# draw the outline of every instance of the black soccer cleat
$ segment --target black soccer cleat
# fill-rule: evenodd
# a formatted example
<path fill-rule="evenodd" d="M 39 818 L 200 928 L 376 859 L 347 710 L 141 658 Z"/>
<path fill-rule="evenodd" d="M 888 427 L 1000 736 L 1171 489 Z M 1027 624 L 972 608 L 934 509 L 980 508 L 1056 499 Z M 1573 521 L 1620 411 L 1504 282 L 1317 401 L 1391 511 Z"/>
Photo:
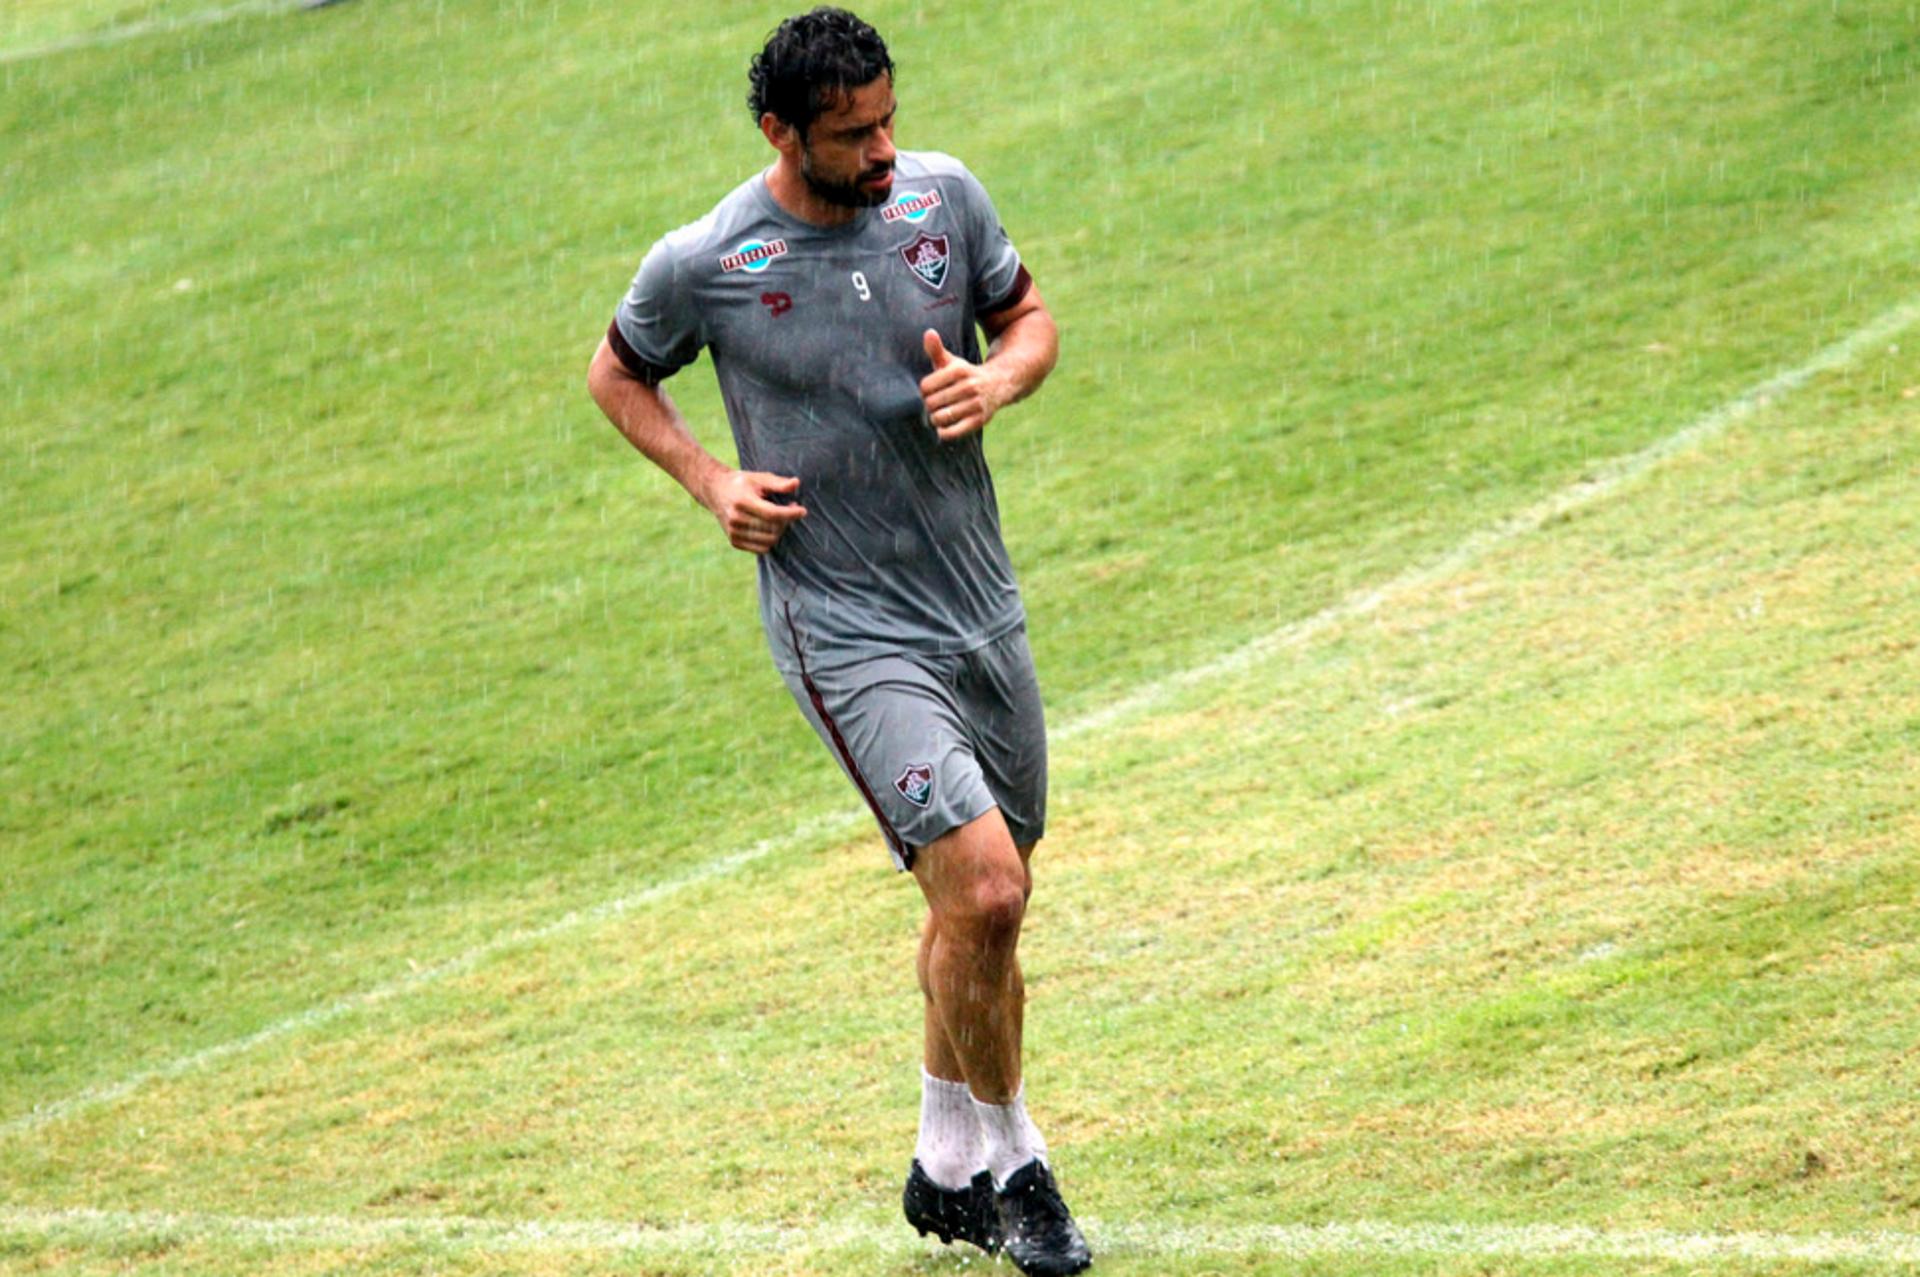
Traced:
<path fill-rule="evenodd" d="M 1092 1264 L 1092 1256 L 1086 1242 L 1061 1198 L 1047 1165 L 1037 1159 L 1020 1168 L 994 1196 L 1004 1249 L 1027 1277 L 1061 1277 L 1082 1272 Z"/>
<path fill-rule="evenodd" d="M 965 1241 L 993 1255 L 1000 1249 L 1001 1239 L 991 1176 L 985 1169 L 977 1173 L 968 1188 L 956 1190 L 944 1188 L 931 1179 L 916 1157 L 912 1164 L 903 1193 L 903 1210 L 907 1220 L 923 1237 L 931 1233 L 949 1246 L 955 1239 Z"/>

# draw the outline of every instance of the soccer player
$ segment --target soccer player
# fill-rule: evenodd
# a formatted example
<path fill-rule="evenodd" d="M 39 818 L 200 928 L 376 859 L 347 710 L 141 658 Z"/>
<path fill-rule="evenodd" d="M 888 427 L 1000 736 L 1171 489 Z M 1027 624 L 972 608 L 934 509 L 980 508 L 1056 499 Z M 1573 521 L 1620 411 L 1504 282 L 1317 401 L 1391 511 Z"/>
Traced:
<path fill-rule="evenodd" d="M 912 872 L 929 906 L 917 957 L 925 1034 L 921 1128 L 902 1203 L 918 1230 L 1009 1253 L 1026 1274 L 1074 1274 L 1090 1265 L 1089 1250 L 1056 1188 L 1044 1140 L 1025 1110 L 1021 1063 L 1024 992 L 1016 948 L 1031 883 L 1028 860 L 1045 827 L 1046 753 L 1041 703 L 981 437 L 999 411 L 1037 389 L 1057 359 L 1057 330 L 980 182 L 951 156 L 894 149 L 894 69 L 881 36 L 851 13 L 824 6 L 781 23 L 751 64 L 749 105 L 776 157 L 699 220 L 663 236 L 646 255 L 590 366 L 589 390 L 620 432 L 714 515 L 732 545 L 757 556 L 761 620 L 777 667 L 802 713 L 872 809 L 896 869 Z M 700 447 L 660 383 L 709 350 L 737 448 L 739 469 L 729 468 Z"/>

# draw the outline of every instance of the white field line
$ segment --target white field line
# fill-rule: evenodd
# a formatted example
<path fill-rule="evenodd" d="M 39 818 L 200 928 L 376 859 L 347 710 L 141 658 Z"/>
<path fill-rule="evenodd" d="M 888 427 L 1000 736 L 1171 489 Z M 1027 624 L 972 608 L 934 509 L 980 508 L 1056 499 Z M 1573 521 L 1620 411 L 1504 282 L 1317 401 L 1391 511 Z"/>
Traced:
<path fill-rule="evenodd" d="M 1105 728 L 1196 685 L 1243 672 L 1282 651 L 1299 648 L 1341 623 L 1376 612 L 1389 602 L 1452 576 L 1495 549 L 1542 528 L 1555 519 L 1606 496 L 1668 458 L 1702 444 L 1754 412 L 1788 395 L 1816 375 L 1851 361 L 1863 351 L 1896 336 L 1920 318 L 1920 298 L 1914 298 L 1886 312 L 1793 369 L 1777 374 L 1638 452 L 1598 464 L 1589 475 L 1496 524 L 1473 533 L 1453 549 L 1382 584 L 1355 592 L 1316 614 L 1278 628 L 1216 658 L 1162 678 L 1081 717 L 1053 734 L 1060 741 Z"/>
<path fill-rule="evenodd" d="M 319 1216 L 251 1217 L 209 1214 L 0 1207 L 0 1233 L 97 1243 L 160 1239 L 244 1247 L 361 1249 L 382 1246 L 432 1246 L 491 1253 L 518 1252 L 613 1251 L 666 1255 L 789 1253 L 796 1250 L 874 1249 L 903 1254 L 925 1251 L 931 1243 L 914 1240 L 902 1224 L 849 1221 L 802 1227 L 721 1223 L 650 1226 L 613 1221 L 567 1220 L 505 1221 L 471 1217 L 415 1218 Z M 1309 1225 L 1167 1226 L 1086 1222 L 1086 1230 L 1097 1253 L 1148 1256 L 1240 1254 L 1295 1258 L 1356 1255 L 1558 1257 L 1911 1265 L 1920 1262 L 1920 1233 L 1796 1234 L 1733 1232 L 1606 1231 L 1566 1225 L 1334 1223 Z"/>
<path fill-rule="evenodd" d="M 297 0 L 247 0 L 243 2 L 167 18 L 149 19 L 32 46 L 13 49 L 0 49 L 0 64 L 25 61 L 81 49 L 108 46 L 147 36 L 218 23 L 244 16 L 290 10 L 297 8 Z"/>
<path fill-rule="evenodd" d="M 1920 319 L 1920 297 L 1888 311 L 1795 368 L 1768 379 L 1641 451 L 1597 466 L 1594 473 L 1493 526 L 1474 533 L 1450 551 L 1379 586 L 1355 592 L 1312 616 L 1287 624 L 1205 663 L 1165 676 L 1052 731 L 1058 742 L 1110 727 L 1201 683 L 1243 672 L 1272 655 L 1304 645 L 1343 621 L 1373 613 L 1392 600 L 1448 577 L 1493 550 L 1541 528 L 1551 519 L 1598 500 L 1672 455 L 1702 443 L 1763 406 L 1790 393 L 1816 374 L 1848 362 L 1863 350 L 1891 338 Z M 816 817 L 637 892 L 586 909 L 570 912 L 539 927 L 508 933 L 434 965 L 418 968 L 389 982 L 277 1021 L 247 1036 L 209 1047 L 109 1084 L 93 1087 L 0 1123 L 0 1140 L 34 1131 L 88 1109 L 120 1100 L 149 1082 L 177 1077 L 297 1032 L 321 1026 L 357 1010 L 465 972 L 496 954 L 618 917 L 698 883 L 721 877 L 774 853 L 797 850 L 821 838 L 849 836 L 867 819 L 864 807 Z"/>
<path fill-rule="evenodd" d="M 790 830 L 701 864 L 636 892 L 560 916 L 548 923 L 504 934 L 439 963 L 417 967 L 391 981 L 276 1021 L 249 1035 L 215 1045 L 105 1085 L 93 1087 L 0 1124 L 0 1139 L 34 1130 L 88 1109 L 119 1100 L 152 1081 L 174 1078 L 298 1032 L 319 1027 L 351 1013 L 466 972 L 499 953 L 613 919 L 672 896 L 689 887 L 724 876 L 775 851 L 804 846 L 823 837 L 842 838 L 856 829 L 865 809 L 808 819 Z"/>

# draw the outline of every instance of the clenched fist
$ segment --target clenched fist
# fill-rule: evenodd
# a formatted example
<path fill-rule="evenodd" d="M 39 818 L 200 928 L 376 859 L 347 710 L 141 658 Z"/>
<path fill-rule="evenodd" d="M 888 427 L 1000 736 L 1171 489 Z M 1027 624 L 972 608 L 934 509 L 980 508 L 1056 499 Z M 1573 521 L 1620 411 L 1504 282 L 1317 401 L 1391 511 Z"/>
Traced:
<path fill-rule="evenodd" d="M 703 502 L 720 523 L 733 547 L 756 554 L 769 552 L 791 524 L 806 515 L 806 508 L 797 504 L 777 504 L 768 497 L 790 496 L 799 490 L 800 479 L 761 472 L 730 470 L 715 479 L 703 497 Z"/>

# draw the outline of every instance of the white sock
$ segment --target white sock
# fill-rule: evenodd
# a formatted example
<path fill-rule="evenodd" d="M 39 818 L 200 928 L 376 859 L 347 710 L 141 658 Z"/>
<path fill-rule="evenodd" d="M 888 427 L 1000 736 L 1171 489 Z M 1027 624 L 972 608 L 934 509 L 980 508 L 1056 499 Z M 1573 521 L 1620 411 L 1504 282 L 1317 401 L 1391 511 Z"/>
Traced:
<path fill-rule="evenodd" d="M 1003 1186 L 1014 1173 L 1034 1159 L 1047 1163 L 1047 1147 L 1043 1137 L 1026 1112 L 1023 1085 L 1009 1104 L 1001 1105 L 989 1104 L 975 1098 L 971 1100 L 985 1142 L 987 1166 L 997 1186 Z"/>
<path fill-rule="evenodd" d="M 978 1172 L 986 1167 L 985 1144 L 968 1087 L 964 1082 L 942 1080 L 922 1070 L 923 1092 L 919 1134 L 915 1155 L 927 1175 L 939 1186 L 955 1190 L 967 1187 Z"/>

